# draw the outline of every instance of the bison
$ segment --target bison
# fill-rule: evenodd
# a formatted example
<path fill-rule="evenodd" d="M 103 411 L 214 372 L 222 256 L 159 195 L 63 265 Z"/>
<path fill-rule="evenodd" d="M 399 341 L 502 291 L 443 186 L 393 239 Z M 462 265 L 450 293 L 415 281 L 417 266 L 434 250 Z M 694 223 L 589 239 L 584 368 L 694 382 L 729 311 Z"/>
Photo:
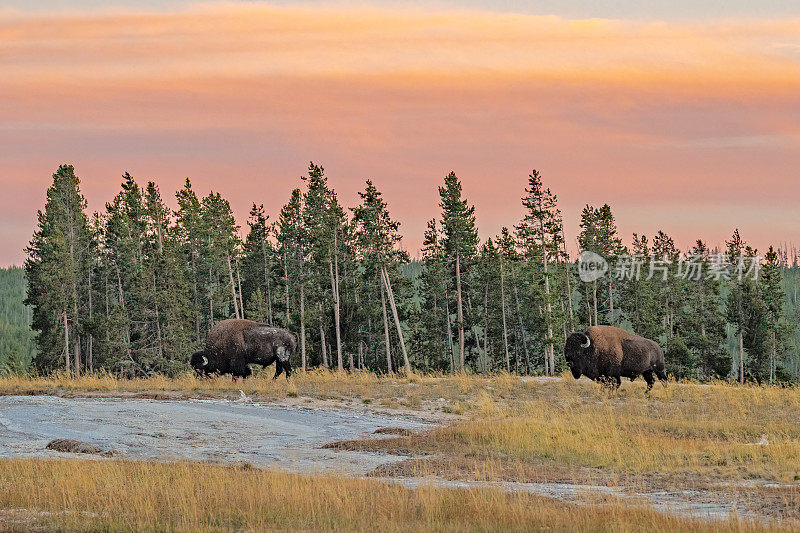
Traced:
<path fill-rule="evenodd" d="M 194 353 L 190 359 L 190 364 L 198 374 L 208 375 L 213 373 L 231 374 L 235 377 L 246 377 L 252 375 L 248 364 L 258 364 L 265 367 L 275 362 L 277 368 L 273 380 L 285 371 L 287 380 L 291 374 L 290 356 L 294 353 L 296 346 L 295 336 L 289 331 L 253 321 L 242 319 L 228 319 L 215 324 L 209 331 L 207 336 L 205 350 Z"/>
<path fill-rule="evenodd" d="M 650 391 L 655 381 L 654 374 L 665 386 L 667 378 L 664 368 L 664 355 L 659 343 L 612 326 L 600 325 L 589 327 L 584 333 L 578 332 L 572 333 L 566 340 L 564 351 L 566 362 L 576 380 L 583 374 L 593 380 L 614 380 L 613 387 L 618 388 L 621 384 L 621 377 L 628 377 L 632 381 L 638 376 L 642 374 L 647 383 L 646 393 Z"/>

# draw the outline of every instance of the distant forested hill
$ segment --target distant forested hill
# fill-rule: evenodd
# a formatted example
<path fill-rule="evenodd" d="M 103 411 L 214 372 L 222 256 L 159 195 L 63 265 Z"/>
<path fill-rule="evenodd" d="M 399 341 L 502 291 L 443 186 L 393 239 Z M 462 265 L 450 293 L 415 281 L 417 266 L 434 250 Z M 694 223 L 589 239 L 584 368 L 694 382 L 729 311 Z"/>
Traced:
<path fill-rule="evenodd" d="M 0 368 L 11 360 L 21 361 L 26 365 L 31 361 L 35 351 L 35 339 L 34 334 L 30 327 L 31 309 L 23 304 L 26 291 L 26 282 L 24 269 L 18 267 L 0 268 Z"/>

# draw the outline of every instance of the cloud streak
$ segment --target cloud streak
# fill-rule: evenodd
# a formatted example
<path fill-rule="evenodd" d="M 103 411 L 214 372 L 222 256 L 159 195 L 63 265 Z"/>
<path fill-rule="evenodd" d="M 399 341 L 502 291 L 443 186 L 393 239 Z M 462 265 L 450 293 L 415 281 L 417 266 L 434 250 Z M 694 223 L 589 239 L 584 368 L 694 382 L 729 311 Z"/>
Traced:
<path fill-rule="evenodd" d="M 188 174 L 203 187 L 222 191 L 244 217 L 251 201 L 263 202 L 275 214 L 310 158 L 325 164 L 339 193 L 351 204 L 365 177 L 374 177 L 402 222 L 410 250 L 417 247 L 426 219 L 436 215 L 436 184 L 451 167 L 462 175 L 486 237 L 514 222 L 525 177 L 532 166 L 541 170 L 561 197 L 571 233 L 582 204 L 609 202 L 617 209 L 624 234 L 662 229 L 646 211 L 665 213 L 715 205 L 711 233 L 676 223 L 674 229 L 683 245 L 702 236 L 721 243 L 720 227 L 744 226 L 762 246 L 774 231 L 784 240 L 800 239 L 785 213 L 795 192 L 800 115 L 800 20 L 733 20 L 697 23 L 572 20 L 549 16 L 391 8 L 278 7 L 267 5 L 211 4 L 168 13 L 119 13 L 48 16 L 0 13 L 0 145 L 0 163 L 11 172 L 2 180 L 23 202 L 0 198 L 3 222 L 14 234 L 0 238 L 1 262 L 18 262 L 31 228 L 50 173 L 62 160 L 76 163 L 92 208 L 99 209 L 117 188 L 120 173 L 127 169 L 142 179 L 156 178 L 167 195 Z M 758 204 L 761 200 L 776 207 L 775 221 Z"/>

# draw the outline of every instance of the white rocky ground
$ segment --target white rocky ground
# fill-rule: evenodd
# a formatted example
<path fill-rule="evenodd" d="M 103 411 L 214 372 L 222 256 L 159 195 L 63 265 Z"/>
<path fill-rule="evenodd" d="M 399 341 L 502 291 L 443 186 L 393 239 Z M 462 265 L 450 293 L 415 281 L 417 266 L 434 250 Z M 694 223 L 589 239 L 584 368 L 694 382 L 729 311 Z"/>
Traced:
<path fill-rule="evenodd" d="M 416 430 L 431 427 L 431 423 L 410 415 L 378 413 L 361 408 L 306 407 L 281 404 L 253 404 L 245 398 L 236 401 L 216 400 L 188 400 L 174 401 L 139 399 L 87 398 L 65 398 L 50 396 L 0 396 L 0 457 L 66 457 L 72 455 L 45 449 L 47 443 L 56 438 L 73 439 L 95 445 L 122 458 L 133 459 L 206 461 L 231 464 L 242 463 L 300 473 L 318 472 L 363 475 L 381 464 L 402 458 L 383 454 L 325 450 L 321 446 L 331 442 L 371 436 L 378 428 L 395 427 Z"/>

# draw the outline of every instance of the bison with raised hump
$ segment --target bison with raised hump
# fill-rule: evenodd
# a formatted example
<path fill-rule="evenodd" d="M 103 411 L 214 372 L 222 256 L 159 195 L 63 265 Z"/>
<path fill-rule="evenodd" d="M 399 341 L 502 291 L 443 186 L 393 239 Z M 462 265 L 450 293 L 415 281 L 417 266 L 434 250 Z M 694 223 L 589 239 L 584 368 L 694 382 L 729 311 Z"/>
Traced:
<path fill-rule="evenodd" d="M 296 337 L 287 330 L 244 319 L 228 319 L 215 324 L 208 332 L 205 349 L 192 355 L 190 363 L 197 373 L 206 374 L 218 373 L 223 374 L 231 374 L 235 377 L 246 377 L 252 374 L 248 364 L 258 364 L 265 367 L 275 362 L 276 370 L 273 380 L 284 371 L 288 380 L 291 374 L 290 356 L 296 351 Z"/>
<path fill-rule="evenodd" d="M 584 375 L 593 380 L 613 380 L 612 385 L 616 388 L 620 387 L 622 377 L 628 377 L 632 381 L 641 374 L 647 383 L 646 393 L 650 391 L 655 381 L 654 375 L 665 385 L 667 378 L 664 368 L 664 355 L 659 343 L 612 326 L 599 325 L 590 327 L 584 332 L 572 333 L 566 340 L 564 351 L 566 362 L 576 380 Z"/>

